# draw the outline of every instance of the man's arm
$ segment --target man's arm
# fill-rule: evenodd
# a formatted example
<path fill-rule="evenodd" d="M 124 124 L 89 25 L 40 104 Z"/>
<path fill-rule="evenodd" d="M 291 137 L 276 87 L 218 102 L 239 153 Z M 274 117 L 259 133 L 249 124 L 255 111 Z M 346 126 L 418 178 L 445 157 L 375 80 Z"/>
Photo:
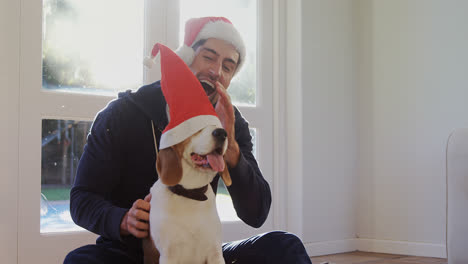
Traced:
<path fill-rule="evenodd" d="M 131 209 L 119 207 L 111 202 L 112 192 L 119 182 L 121 176 L 122 152 L 121 128 L 117 124 L 121 124 L 119 108 L 113 101 L 108 107 L 98 114 L 92 126 L 84 152 L 79 164 L 75 181 L 70 193 L 70 213 L 75 223 L 86 229 L 109 239 L 118 240 L 124 235 L 132 234 L 137 237 L 147 237 L 147 224 L 141 220 L 149 220 L 149 197 L 135 201 Z"/>
<path fill-rule="evenodd" d="M 119 181 L 120 173 L 118 165 L 119 153 L 117 141 L 119 131 L 114 128 L 114 123 L 113 116 L 115 116 L 112 105 L 110 105 L 98 114 L 94 121 L 87 139 L 87 143 L 77 169 L 76 179 L 70 193 L 70 211 L 72 218 L 76 224 L 90 231 L 103 236 L 107 238 L 116 240 L 120 239 L 120 225 L 121 221 L 128 209 L 118 207 L 112 204 L 109 200 L 113 189 Z"/>

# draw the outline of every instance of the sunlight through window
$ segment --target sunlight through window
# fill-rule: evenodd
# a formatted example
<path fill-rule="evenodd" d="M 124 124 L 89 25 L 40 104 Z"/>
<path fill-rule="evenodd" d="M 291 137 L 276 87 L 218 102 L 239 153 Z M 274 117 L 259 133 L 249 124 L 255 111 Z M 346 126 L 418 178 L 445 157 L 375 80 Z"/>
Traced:
<path fill-rule="evenodd" d="M 102 0 L 98 1 L 86 0 L 43 0 L 43 53 L 42 57 L 43 89 L 58 91 L 114 95 L 119 91 L 138 88 L 143 82 L 143 56 L 144 0 L 129 1 L 121 0 Z"/>

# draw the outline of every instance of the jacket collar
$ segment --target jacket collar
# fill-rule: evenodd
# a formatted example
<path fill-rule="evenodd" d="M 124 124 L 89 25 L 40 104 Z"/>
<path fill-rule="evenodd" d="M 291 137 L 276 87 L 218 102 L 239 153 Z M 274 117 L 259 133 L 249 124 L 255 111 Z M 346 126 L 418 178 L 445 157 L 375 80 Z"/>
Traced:
<path fill-rule="evenodd" d="M 140 88 L 134 93 L 129 91 L 119 95 L 119 97 L 126 97 L 132 102 L 147 116 L 154 121 L 156 126 L 159 131 L 163 131 L 168 124 L 168 120 L 166 112 L 166 106 L 167 104 L 161 89 L 160 81 L 144 86 Z"/>

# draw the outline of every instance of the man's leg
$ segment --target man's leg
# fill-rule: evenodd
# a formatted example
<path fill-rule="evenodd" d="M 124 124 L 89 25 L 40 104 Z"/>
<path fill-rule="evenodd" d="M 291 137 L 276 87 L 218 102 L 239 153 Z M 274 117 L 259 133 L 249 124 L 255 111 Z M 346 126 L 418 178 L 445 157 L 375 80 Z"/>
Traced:
<path fill-rule="evenodd" d="M 131 256 L 126 252 L 122 250 L 115 248 L 108 247 L 107 245 L 101 244 L 94 245 L 87 245 L 76 249 L 70 252 L 66 257 L 63 264 L 79 264 L 83 263 L 90 264 L 98 264 L 129 263 L 142 263 L 142 259 L 138 260 L 135 256 Z"/>
<path fill-rule="evenodd" d="M 237 264 L 311 264 L 311 261 L 305 249 L 301 240 L 293 234 L 280 231 L 275 231 L 251 237 L 245 240 L 236 241 L 223 244 L 223 253 L 226 264 L 236 263 Z"/>

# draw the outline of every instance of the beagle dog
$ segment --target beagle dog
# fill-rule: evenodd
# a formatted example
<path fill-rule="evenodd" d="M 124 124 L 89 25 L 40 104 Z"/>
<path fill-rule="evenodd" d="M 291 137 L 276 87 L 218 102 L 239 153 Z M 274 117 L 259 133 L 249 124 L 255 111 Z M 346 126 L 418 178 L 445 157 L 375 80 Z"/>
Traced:
<path fill-rule="evenodd" d="M 225 162 L 223 158 L 227 148 L 227 134 L 224 129 L 213 126 L 208 126 L 180 143 L 160 151 L 157 157 L 156 166 L 159 175 L 159 179 L 152 187 L 150 191 L 152 195 L 150 215 L 150 234 L 148 238 L 143 240 L 143 246 L 145 263 L 177 264 L 219 264 L 224 262 L 222 251 L 222 240 L 221 223 L 217 211 L 215 201 L 215 194 L 210 184 L 218 172 L 227 187 L 231 185 L 231 179 Z"/>

